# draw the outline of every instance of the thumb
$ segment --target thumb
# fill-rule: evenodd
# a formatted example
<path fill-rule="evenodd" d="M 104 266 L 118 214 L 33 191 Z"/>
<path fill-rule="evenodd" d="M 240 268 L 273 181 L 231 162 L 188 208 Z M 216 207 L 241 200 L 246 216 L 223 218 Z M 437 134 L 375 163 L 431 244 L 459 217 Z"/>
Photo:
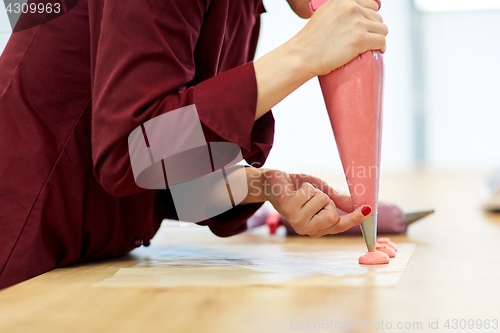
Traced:
<path fill-rule="evenodd" d="M 340 217 L 339 222 L 332 226 L 328 228 L 320 231 L 322 235 L 331 234 L 335 234 L 343 232 L 355 226 L 360 224 L 365 221 L 372 212 L 373 211 L 371 207 L 367 205 L 359 207 L 351 213 Z"/>

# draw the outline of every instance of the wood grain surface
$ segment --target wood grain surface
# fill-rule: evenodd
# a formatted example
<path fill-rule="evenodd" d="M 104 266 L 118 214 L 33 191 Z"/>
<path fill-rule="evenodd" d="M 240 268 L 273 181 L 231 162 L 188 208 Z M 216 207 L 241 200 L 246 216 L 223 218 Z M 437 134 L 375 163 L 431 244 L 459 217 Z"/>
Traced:
<path fill-rule="evenodd" d="M 248 234 L 225 239 L 221 239 L 197 229 L 183 228 L 163 228 L 148 249 L 139 249 L 127 257 L 58 269 L 0 292 L 0 332 L 241 332 L 447 332 L 499 331 L 500 329 L 445 329 L 446 320 L 471 320 L 500 320 L 500 216 L 482 213 L 480 206 L 480 187 L 484 180 L 484 174 L 412 172 L 412 173 L 382 175 L 381 198 L 400 204 L 406 210 L 436 208 L 436 214 L 412 226 L 407 235 L 390 237 L 396 242 L 414 244 L 416 248 L 398 283 L 392 288 L 369 285 L 359 288 L 318 285 L 305 288 L 248 285 L 236 287 L 212 286 L 192 287 L 114 287 L 97 285 L 113 276 L 121 269 L 148 264 L 148 258 L 160 254 L 170 245 L 223 246 L 227 248 L 251 245 L 257 249 L 284 242 L 312 248 L 334 242 L 338 244 L 359 244 L 360 239 L 349 237 L 332 237 L 317 239 L 296 237 L 292 239 L 274 238 Z M 439 329 L 428 328 L 430 321 L 434 326 L 437 320 Z"/>

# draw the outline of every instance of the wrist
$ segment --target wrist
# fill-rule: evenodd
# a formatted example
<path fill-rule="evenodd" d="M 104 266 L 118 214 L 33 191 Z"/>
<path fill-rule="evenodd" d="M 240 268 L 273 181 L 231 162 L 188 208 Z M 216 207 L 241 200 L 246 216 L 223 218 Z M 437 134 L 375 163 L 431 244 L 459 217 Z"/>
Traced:
<path fill-rule="evenodd" d="M 246 171 L 248 187 L 248 194 L 246 199 L 241 203 L 243 204 L 260 203 L 264 202 L 268 200 L 265 194 L 265 188 L 264 184 L 265 178 L 264 174 L 267 169 L 259 169 L 251 167 L 246 167 L 245 169 Z"/>
<path fill-rule="evenodd" d="M 310 61 L 314 58 L 308 47 L 304 47 L 303 43 L 301 43 L 300 38 L 297 34 L 295 37 L 294 37 L 284 44 L 281 47 L 290 70 L 290 74 L 298 80 L 303 84 L 318 75 L 314 69 L 313 65 L 315 61 Z"/>

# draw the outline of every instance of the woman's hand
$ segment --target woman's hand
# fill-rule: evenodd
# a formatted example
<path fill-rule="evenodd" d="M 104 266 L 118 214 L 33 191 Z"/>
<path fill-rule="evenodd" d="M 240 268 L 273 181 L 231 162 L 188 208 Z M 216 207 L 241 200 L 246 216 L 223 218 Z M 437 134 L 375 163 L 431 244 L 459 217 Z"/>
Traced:
<path fill-rule="evenodd" d="M 262 200 L 270 201 L 278 212 L 286 219 L 298 234 L 318 237 L 329 234 L 339 233 L 363 222 L 371 212 L 371 208 L 367 206 L 360 207 L 353 211 L 353 204 L 350 196 L 339 194 L 325 182 L 315 177 L 307 175 L 291 174 L 275 170 L 253 169 L 249 175 L 249 187 L 251 195 Z M 351 214 L 339 216 L 336 207 Z"/>
<path fill-rule="evenodd" d="M 368 50 L 380 50 L 385 53 L 385 37 L 389 31 L 383 23 L 382 18 L 377 12 L 379 6 L 375 0 L 327 0 L 312 16 L 309 22 L 299 33 L 286 43 L 254 62 L 258 93 L 255 119 L 258 119 L 297 88 L 315 76 L 327 74 Z M 306 0 L 289 0 L 290 5 L 299 15 L 304 16 Z"/>
<path fill-rule="evenodd" d="M 308 23 L 289 43 L 304 51 L 303 57 L 307 60 L 308 69 L 313 76 L 327 74 L 348 62 L 358 55 L 370 50 L 379 50 L 384 54 L 386 47 L 385 38 L 388 33 L 388 29 L 383 23 L 382 17 L 377 13 L 378 5 L 375 0 L 329 0 L 317 9 Z M 302 0 L 292 0 L 297 3 Z"/>

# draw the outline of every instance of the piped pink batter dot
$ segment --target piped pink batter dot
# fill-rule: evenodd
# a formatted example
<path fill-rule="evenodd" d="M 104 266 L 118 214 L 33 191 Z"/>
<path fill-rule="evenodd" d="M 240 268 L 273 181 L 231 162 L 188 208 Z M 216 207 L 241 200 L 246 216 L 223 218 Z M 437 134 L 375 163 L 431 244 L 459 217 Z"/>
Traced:
<path fill-rule="evenodd" d="M 391 247 L 390 247 L 386 244 L 381 243 L 377 243 L 376 246 L 376 250 L 387 254 L 390 258 L 394 258 L 396 254 L 396 251 Z"/>
<path fill-rule="evenodd" d="M 372 252 L 366 252 L 364 255 L 360 256 L 358 260 L 359 264 L 366 265 L 377 265 L 388 264 L 390 260 L 389 256 L 386 254 L 378 251 L 374 251 Z"/>
<path fill-rule="evenodd" d="M 377 241 L 377 243 L 381 243 L 386 244 L 390 247 L 397 251 L 397 245 L 393 242 L 391 242 L 389 238 L 379 238 Z"/>

